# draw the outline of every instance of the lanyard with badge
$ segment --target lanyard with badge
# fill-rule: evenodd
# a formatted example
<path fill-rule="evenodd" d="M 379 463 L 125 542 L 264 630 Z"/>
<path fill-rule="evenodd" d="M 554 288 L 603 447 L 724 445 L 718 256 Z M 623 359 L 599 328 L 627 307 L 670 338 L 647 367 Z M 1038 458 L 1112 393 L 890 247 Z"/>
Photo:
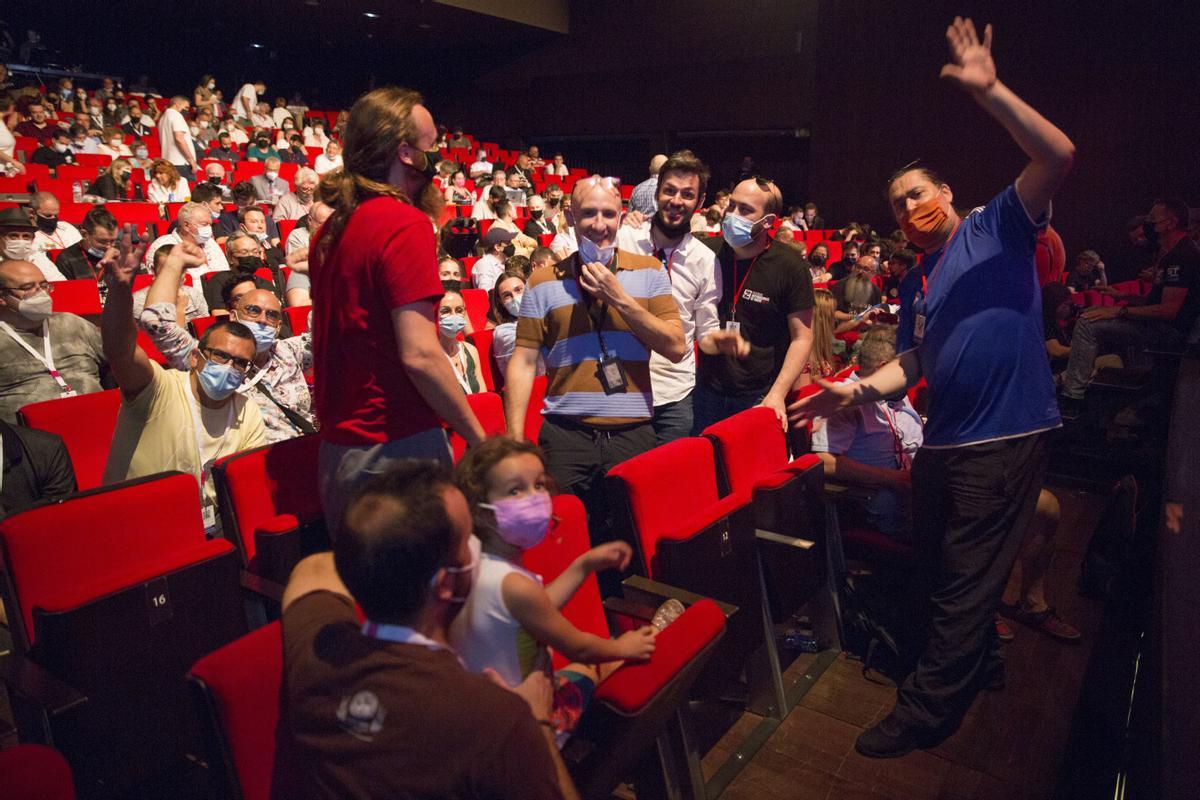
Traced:
<path fill-rule="evenodd" d="M 52 358 L 50 341 L 47 320 L 42 320 L 43 353 L 39 353 L 25 341 L 19 337 L 10 325 L 6 322 L 0 322 L 0 327 L 18 344 L 45 367 L 58 386 L 62 397 L 72 397 L 78 394 L 67 382 L 56 367 Z"/>
<path fill-rule="evenodd" d="M 215 505 L 209 501 L 205 488 L 211 473 L 211 463 L 206 463 L 204 459 L 204 430 L 198 400 L 189 389 L 188 393 L 197 449 L 197 461 L 200 467 L 200 491 L 203 523 L 206 533 L 215 530 L 217 523 Z M 234 424 L 235 409 L 232 399 L 228 404 L 228 417 L 224 426 L 224 430 L 216 448 L 216 452 L 220 453 L 226 437 Z"/>
<path fill-rule="evenodd" d="M 758 259 L 771 248 L 769 243 L 766 248 L 757 255 L 751 261 L 739 285 L 737 279 L 737 269 L 738 259 L 734 256 L 732 273 L 733 283 L 737 285 L 737 289 L 733 296 L 731 303 L 730 319 L 725 322 L 725 331 L 740 332 L 740 323 L 736 319 L 737 307 L 745 286 Z"/>
<path fill-rule="evenodd" d="M 885 419 L 893 436 L 894 449 L 897 463 L 897 468 L 907 471 L 911 469 L 912 460 L 905 449 L 903 439 L 899 430 L 897 415 L 891 408 L 889 403 L 885 401 L 881 405 Z"/>
<path fill-rule="evenodd" d="M 603 327 L 607 314 L 607 303 L 598 303 L 585 292 L 577 275 L 576 282 L 593 324 L 600 348 L 600 357 L 598 361 L 596 374 L 606 396 L 625 392 L 628 386 L 627 374 L 619 357 L 614 353 L 609 352 L 603 336 Z M 579 258 L 579 270 L 583 265 L 582 258 Z M 614 259 L 618 257 L 614 254 Z"/>
<path fill-rule="evenodd" d="M 922 270 L 921 278 L 922 288 L 920 296 L 914 299 L 913 306 L 914 318 L 913 343 L 918 345 L 923 341 L 927 318 L 927 300 L 929 289 L 929 281 L 945 256 L 961 224 L 961 220 L 959 220 L 933 266 L 928 271 Z"/>

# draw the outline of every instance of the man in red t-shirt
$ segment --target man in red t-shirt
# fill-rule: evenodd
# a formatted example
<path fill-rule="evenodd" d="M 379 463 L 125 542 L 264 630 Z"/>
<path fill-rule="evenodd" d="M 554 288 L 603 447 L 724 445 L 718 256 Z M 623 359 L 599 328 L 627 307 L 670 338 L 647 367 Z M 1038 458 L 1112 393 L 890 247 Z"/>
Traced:
<path fill-rule="evenodd" d="M 352 108 L 344 137 L 344 171 L 320 184 L 320 199 L 336 209 L 314 238 L 310 260 L 313 299 L 313 345 L 317 411 L 323 431 L 319 470 L 323 506 L 330 534 L 336 536 L 347 499 L 366 481 L 403 459 L 419 458 L 449 462 L 451 457 L 442 420 L 473 445 L 485 436 L 436 337 L 435 306 L 444 291 L 438 279 L 435 240 L 431 217 L 441 196 L 430 183 L 433 171 L 426 151 L 432 148 L 438 132 L 418 93 L 389 86 L 363 95 Z"/>

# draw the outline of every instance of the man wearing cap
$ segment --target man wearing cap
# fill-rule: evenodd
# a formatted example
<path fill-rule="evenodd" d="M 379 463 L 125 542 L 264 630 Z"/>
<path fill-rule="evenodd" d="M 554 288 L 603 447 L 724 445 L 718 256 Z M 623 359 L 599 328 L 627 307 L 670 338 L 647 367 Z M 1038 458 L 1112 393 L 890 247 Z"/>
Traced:
<path fill-rule="evenodd" d="M 11 259 L 6 256 L 0 263 L 0 419 L 15 424 L 18 409 L 27 404 L 101 390 L 100 369 L 105 360 L 99 331 L 95 325 L 71 313 L 53 311 L 52 286 L 33 263 L 26 259 Z M 11 227 L 0 221 L 0 230 L 8 231 Z M 32 243 L 32 225 L 25 229 Z"/>
<path fill-rule="evenodd" d="M 35 240 L 37 228 L 30 220 L 28 214 L 17 208 L 10 208 L 0 211 L 0 258 L 24 261 L 31 263 L 41 272 L 44 280 L 51 281 L 66 280 L 65 276 L 49 259 L 45 252 L 38 248 Z"/>
<path fill-rule="evenodd" d="M 473 285 L 478 289 L 491 290 L 504 270 L 505 260 L 514 254 L 515 248 L 512 242 L 517 233 L 493 225 L 483 237 L 484 254 L 476 263 L 472 270 L 471 276 Z"/>

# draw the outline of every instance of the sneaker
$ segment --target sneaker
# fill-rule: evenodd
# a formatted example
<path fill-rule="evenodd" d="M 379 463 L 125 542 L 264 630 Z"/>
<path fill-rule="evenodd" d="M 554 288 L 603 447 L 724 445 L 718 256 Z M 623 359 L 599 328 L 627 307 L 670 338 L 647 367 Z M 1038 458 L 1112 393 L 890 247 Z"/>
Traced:
<path fill-rule="evenodd" d="M 1081 639 L 1081 632 L 1063 621 L 1057 614 L 1055 608 L 1051 606 L 1040 612 L 1030 612 L 1018 606 L 1009 606 L 1002 603 L 1000 607 L 1001 611 L 1006 617 L 1039 631 L 1059 641 L 1067 643 L 1078 643 Z"/>
<path fill-rule="evenodd" d="M 684 613 L 685 608 L 681 602 L 675 598 L 671 598 L 666 601 L 658 608 L 653 616 L 650 624 L 659 632 L 663 630 Z"/>
<path fill-rule="evenodd" d="M 903 756 L 920 746 L 921 731 L 906 724 L 889 715 L 876 725 L 860 734 L 855 743 L 855 750 L 862 755 L 873 758 L 891 758 Z"/>
<path fill-rule="evenodd" d="M 1001 642 L 1008 643 L 1015 639 L 1015 634 L 1011 627 L 1006 622 L 1003 617 L 998 614 L 994 618 L 994 623 L 997 635 Z"/>

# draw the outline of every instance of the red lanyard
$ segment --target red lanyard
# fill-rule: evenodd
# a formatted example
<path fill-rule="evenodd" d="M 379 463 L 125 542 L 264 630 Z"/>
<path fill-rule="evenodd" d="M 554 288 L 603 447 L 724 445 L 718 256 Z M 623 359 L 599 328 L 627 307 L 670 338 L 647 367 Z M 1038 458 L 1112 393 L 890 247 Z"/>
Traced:
<path fill-rule="evenodd" d="M 770 243 L 764 249 L 752 259 L 741 282 L 738 286 L 737 290 L 732 300 L 731 313 L 731 317 L 736 314 L 737 305 L 745 285 L 757 261 L 768 249 L 769 251 Z M 737 264 L 738 260 L 735 255 L 733 262 L 733 275 L 734 283 L 737 283 Z"/>
<path fill-rule="evenodd" d="M 885 401 L 881 406 L 886 420 L 893 436 L 895 453 L 897 461 L 898 468 L 903 469 L 909 469 L 907 455 L 904 449 L 903 440 L 897 428 L 895 415 Z"/>
<path fill-rule="evenodd" d="M 928 282 L 927 277 L 932 278 L 934 272 L 940 264 L 947 252 L 949 247 L 963 220 L 960 219 L 956 224 L 955 228 L 951 235 L 947 241 L 933 266 L 928 271 L 922 270 L 922 291 L 923 297 L 928 297 Z"/>
<path fill-rule="evenodd" d="M 667 272 L 670 279 L 671 275 L 671 265 L 674 256 L 677 251 L 678 247 L 672 249 L 669 253 L 661 248 L 655 250 L 654 253 L 655 257 L 660 261 Z"/>

